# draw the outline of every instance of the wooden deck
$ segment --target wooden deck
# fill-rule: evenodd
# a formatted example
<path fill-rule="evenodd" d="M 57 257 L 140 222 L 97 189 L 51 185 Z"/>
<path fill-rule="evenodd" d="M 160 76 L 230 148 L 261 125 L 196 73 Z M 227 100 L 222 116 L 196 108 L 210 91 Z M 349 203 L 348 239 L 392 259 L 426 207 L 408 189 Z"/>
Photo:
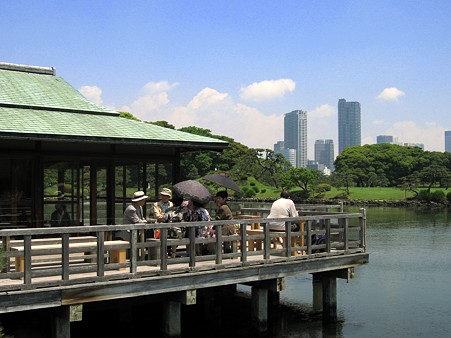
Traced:
<path fill-rule="evenodd" d="M 1 230 L 4 250 L 3 254 L 5 267 L 0 275 L 0 313 L 30 307 L 47 306 L 56 300 L 43 294 L 57 294 L 58 304 L 94 301 L 122 297 L 131 297 L 141 294 L 154 294 L 202 287 L 250 282 L 286 276 L 292 274 L 344 269 L 368 263 L 365 243 L 365 213 L 334 213 L 299 217 L 285 220 L 305 222 L 304 231 L 293 233 L 286 231 L 286 243 L 291 243 L 291 238 L 302 238 L 305 246 L 274 247 L 271 243 L 278 234 L 270 233 L 266 226 L 266 219 L 260 220 L 261 234 L 249 234 L 245 231 L 255 222 L 255 218 L 226 221 L 212 221 L 220 235 L 220 226 L 229 223 L 240 224 L 241 235 L 221 236 L 211 239 L 194 238 L 194 227 L 204 223 L 182 223 L 190 230 L 190 237 L 178 240 L 165 238 L 169 224 L 97 226 L 83 227 Z M 127 250 L 127 259 L 121 263 L 111 260 L 111 242 L 106 242 L 112 231 L 128 229 L 132 234 L 130 242 L 122 244 Z M 45 243 L 60 243 L 60 259 L 46 266 L 42 261 L 42 252 L 37 256 L 37 241 Z M 162 240 L 142 241 L 140 234 L 145 228 L 161 228 Z M 16 271 L 15 263 L 18 251 L 11 250 L 11 238 L 15 238 L 15 247 L 19 237 L 24 263 L 23 271 Z M 95 237 L 97 245 L 89 249 L 79 243 L 77 251 L 70 243 L 76 242 L 79 235 L 90 235 L 90 242 Z M 194 245 L 207 244 L 216 248 L 215 254 L 196 256 Z M 24 304 L 7 296 L 13 292 L 15 296 L 33 294 L 34 290 L 39 296 Z M 310 239 L 315 232 L 325 234 L 327 239 L 324 245 L 315 246 Z M 222 249 L 224 241 L 231 241 L 237 248 L 235 252 L 225 254 Z M 176 245 L 178 249 L 176 258 L 167 258 L 166 247 Z M 254 251 L 255 246 L 249 244 L 254 241 L 262 242 L 262 249 Z M 145 291 L 137 291 L 140 285 L 146 285 Z M 52 236 L 57 238 L 45 240 L 44 236 Z M 78 261 L 74 262 L 73 258 L 77 253 Z M 82 258 L 84 254 L 89 255 L 87 260 Z"/>

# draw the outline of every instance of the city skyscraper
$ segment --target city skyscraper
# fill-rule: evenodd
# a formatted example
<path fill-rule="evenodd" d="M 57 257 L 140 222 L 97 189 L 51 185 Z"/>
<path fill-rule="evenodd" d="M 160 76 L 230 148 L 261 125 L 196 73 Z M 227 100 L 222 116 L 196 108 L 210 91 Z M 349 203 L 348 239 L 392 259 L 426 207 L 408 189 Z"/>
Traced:
<path fill-rule="evenodd" d="M 394 144 L 394 140 L 393 136 L 387 135 L 378 135 L 377 138 L 377 144 L 388 143 Z"/>
<path fill-rule="evenodd" d="M 324 140 L 316 140 L 314 149 L 315 155 L 315 161 L 319 163 L 319 164 L 323 164 L 328 168 L 332 170 L 334 170 L 334 144 L 332 139 L 326 139 Z"/>
<path fill-rule="evenodd" d="M 307 164 L 307 112 L 300 110 L 296 110 L 291 112 L 284 115 L 284 145 L 285 149 L 296 149 L 296 168 L 305 168 Z"/>
<path fill-rule="evenodd" d="M 361 146 L 361 107 L 359 102 L 348 102 L 344 99 L 339 99 L 338 104 L 338 146 L 339 154 L 341 154 L 344 149 L 348 147 L 357 145 Z"/>
<path fill-rule="evenodd" d="M 279 141 L 275 144 L 274 145 L 274 151 L 277 155 L 279 153 L 283 155 L 287 161 L 289 161 L 292 166 L 295 167 L 296 167 L 296 150 L 294 149 L 285 149 L 284 143 L 283 141 Z"/>
<path fill-rule="evenodd" d="M 451 152 L 451 131 L 446 131 L 444 132 L 445 134 L 445 152 Z"/>

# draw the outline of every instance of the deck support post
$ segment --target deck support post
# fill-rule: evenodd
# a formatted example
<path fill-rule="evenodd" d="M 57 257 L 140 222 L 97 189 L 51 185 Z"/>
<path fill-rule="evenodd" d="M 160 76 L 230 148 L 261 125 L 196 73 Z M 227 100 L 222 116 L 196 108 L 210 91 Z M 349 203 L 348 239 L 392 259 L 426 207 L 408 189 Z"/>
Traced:
<path fill-rule="evenodd" d="M 170 338 L 181 337 L 181 303 L 176 301 L 169 300 L 164 302 L 163 307 L 163 336 Z"/>
<path fill-rule="evenodd" d="M 336 322 L 337 320 L 337 301 L 336 278 L 334 277 L 328 276 L 322 278 L 323 298 L 323 323 Z"/>
<path fill-rule="evenodd" d="M 51 334 L 52 338 L 70 338 L 70 306 L 61 306 L 53 310 L 53 315 L 51 319 Z"/>
<path fill-rule="evenodd" d="M 264 288 L 252 287 L 252 329 L 256 336 L 263 336 L 267 333 L 268 329 L 268 290 Z"/>
<path fill-rule="evenodd" d="M 312 284 L 313 292 L 313 313 L 321 313 L 323 308 L 322 306 L 323 300 L 323 290 L 321 278 L 316 274 L 313 274 Z"/>

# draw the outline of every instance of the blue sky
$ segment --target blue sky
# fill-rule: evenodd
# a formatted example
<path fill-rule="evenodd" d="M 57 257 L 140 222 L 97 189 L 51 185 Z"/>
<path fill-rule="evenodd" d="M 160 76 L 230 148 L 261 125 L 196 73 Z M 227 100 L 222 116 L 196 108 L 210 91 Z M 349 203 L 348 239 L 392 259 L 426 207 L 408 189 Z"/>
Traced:
<path fill-rule="evenodd" d="M 423 143 L 428 151 L 444 151 L 444 130 L 451 130 L 451 1 L 390 0 L 368 1 L 310 0 L 280 1 L 170 1 L 83 1 L 2 1 L 0 17 L 0 61 L 56 68 L 57 73 L 92 101 L 110 108 L 129 112 L 145 121 L 167 120 L 178 128 L 193 125 L 211 130 L 213 134 L 224 135 L 253 148 L 273 148 L 274 143 L 283 139 L 283 115 L 297 108 L 308 111 L 308 158 L 312 160 L 315 139 L 333 139 L 338 146 L 337 107 L 339 98 L 362 103 L 362 144 L 376 143 L 376 135 L 392 135 L 402 142 Z"/>

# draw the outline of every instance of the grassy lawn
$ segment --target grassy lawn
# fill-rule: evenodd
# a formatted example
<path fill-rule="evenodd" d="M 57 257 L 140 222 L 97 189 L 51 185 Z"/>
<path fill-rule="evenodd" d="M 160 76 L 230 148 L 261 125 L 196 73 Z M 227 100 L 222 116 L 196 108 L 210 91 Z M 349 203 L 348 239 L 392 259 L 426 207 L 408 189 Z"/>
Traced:
<path fill-rule="evenodd" d="M 376 187 L 352 187 L 350 190 L 350 194 L 349 199 L 358 200 L 404 200 L 407 198 L 411 198 L 415 196 L 415 194 L 411 192 L 406 192 L 403 190 L 398 188 Z M 271 198 L 278 198 L 282 189 L 264 185 L 252 178 L 250 178 L 246 185 L 247 189 L 253 189 L 259 192 L 254 197 L 260 199 Z M 344 193 L 344 189 L 331 188 L 333 189 L 325 194 L 325 198 L 333 198 Z M 446 194 L 449 190 L 447 191 L 443 189 L 434 188 L 430 191 L 441 190 Z M 295 191 L 300 190 L 295 188 L 290 191 Z M 421 188 L 418 190 L 424 190 L 427 188 Z"/>
<path fill-rule="evenodd" d="M 412 192 L 406 192 L 402 190 L 397 188 L 375 187 L 363 187 L 365 188 L 357 187 L 351 187 L 350 190 L 350 194 L 349 199 L 360 200 L 404 200 L 407 198 L 415 196 Z M 332 188 L 332 190 L 326 193 L 326 198 L 332 198 L 344 192 L 342 190 L 337 190 L 336 188 Z"/>

